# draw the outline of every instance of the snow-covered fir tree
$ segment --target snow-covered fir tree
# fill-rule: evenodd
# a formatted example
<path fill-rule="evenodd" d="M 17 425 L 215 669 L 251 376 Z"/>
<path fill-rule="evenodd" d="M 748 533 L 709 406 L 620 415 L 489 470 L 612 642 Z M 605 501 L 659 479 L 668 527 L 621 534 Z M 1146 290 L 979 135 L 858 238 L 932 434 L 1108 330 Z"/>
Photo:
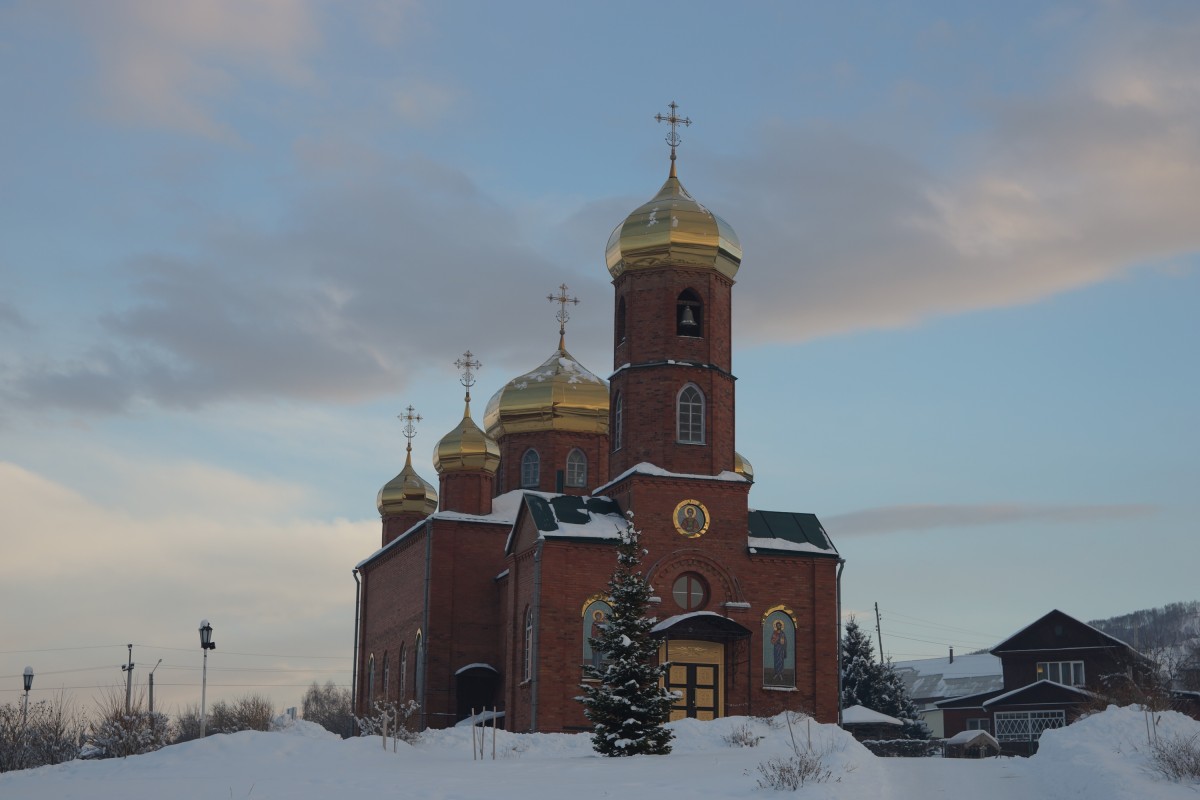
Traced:
<path fill-rule="evenodd" d="M 593 747 L 604 756 L 669 753 L 673 733 L 665 727 L 674 697 L 660 684 L 668 665 L 653 665 L 657 645 L 649 635 L 656 620 L 645 616 L 651 589 L 640 567 L 644 552 L 639 545 L 639 534 L 632 522 L 632 512 L 627 512 L 627 520 L 618 545 L 617 566 L 608 584 L 611 612 L 599 638 L 590 638 L 590 647 L 606 655 L 600 666 L 585 666 L 585 677 L 593 680 L 583 683 L 585 714 L 593 726 Z"/>
<path fill-rule="evenodd" d="M 852 616 L 847 622 L 842 642 L 842 708 L 859 705 L 904 721 L 901 731 L 903 738 L 927 739 L 930 733 L 900 676 L 889 661 L 881 664 L 877 662 L 869 635 L 858 624 Z"/>

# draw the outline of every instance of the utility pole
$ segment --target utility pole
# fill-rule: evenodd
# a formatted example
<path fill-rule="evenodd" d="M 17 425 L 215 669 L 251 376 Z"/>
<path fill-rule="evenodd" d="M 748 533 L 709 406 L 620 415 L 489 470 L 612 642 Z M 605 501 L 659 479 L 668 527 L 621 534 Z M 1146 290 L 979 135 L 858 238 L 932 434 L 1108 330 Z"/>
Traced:
<path fill-rule="evenodd" d="M 882 638 L 879 609 L 876 601 L 874 606 L 879 647 L 879 654 L 880 664 L 884 663 L 884 655 L 882 642 Z"/>
<path fill-rule="evenodd" d="M 152 716 L 154 712 L 154 672 L 162 662 L 161 657 L 149 674 L 149 712 Z"/>
<path fill-rule="evenodd" d="M 132 673 L 135 665 L 132 661 L 132 644 L 127 644 L 129 651 L 128 664 L 122 666 L 122 671 L 126 672 L 127 676 L 127 687 L 125 707 L 125 714 L 129 715 L 131 711 L 131 700 L 132 678 Z"/>

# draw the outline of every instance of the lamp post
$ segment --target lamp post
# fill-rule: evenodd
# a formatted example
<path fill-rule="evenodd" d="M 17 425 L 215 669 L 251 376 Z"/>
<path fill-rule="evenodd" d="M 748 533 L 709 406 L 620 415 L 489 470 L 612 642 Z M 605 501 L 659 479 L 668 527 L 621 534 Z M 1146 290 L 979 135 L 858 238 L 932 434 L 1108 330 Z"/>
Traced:
<path fill-rule="evenodd" d="M 27 714 L 29 699 L 29 695 L 32 685 L 34 674 L 32 667 L 26 666 L 23 672 L 24 700 L 22 718 L 22 726 L 25 727 L 27 720 Z"/>
<path fill-rule="evenodd" d="M 201 712 L 200 725 L 200 738 L 204 738 L 206 725 L 206 713 L 205 709 L 207 656 L 208 651 L 217 647 L 212 640 L 212 627 L 206 618 L 201 623 L 199 630 L 203 655 Z"/>

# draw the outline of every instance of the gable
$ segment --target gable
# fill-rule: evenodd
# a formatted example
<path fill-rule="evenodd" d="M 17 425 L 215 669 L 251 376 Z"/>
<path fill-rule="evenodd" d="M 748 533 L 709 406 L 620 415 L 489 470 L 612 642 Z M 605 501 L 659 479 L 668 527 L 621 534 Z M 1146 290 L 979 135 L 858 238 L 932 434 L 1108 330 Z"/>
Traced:
<path fill-rule="evenodd" d="M 625 525 L 625 518 L 615 501 L 605 497 L 592 497 L 534 492 L 525 492 L 506 552 L 518 552 L 528 547 L 539 538 L 559 538 L 583 540 L 616 540 Z"/>
<path fill-rule="evenodd" d="M 1132 652 L 1129 645 L 1056 609 L 1050 612 L 991 649 L 991 653 L 996 654 L 1049 650 L 1062 650 L 1117 647 Z"/>
<path fill-rule="evenodd" d="M 982 705 L 990 710 L 994 710 L 998 707 L 1021 705 L 1064 704 L 1079 703 L 1095 697 L 1091 692 L 1081 689 L 1070 687 L 1047 680 L 1042 680 L 986 700 Z"/>

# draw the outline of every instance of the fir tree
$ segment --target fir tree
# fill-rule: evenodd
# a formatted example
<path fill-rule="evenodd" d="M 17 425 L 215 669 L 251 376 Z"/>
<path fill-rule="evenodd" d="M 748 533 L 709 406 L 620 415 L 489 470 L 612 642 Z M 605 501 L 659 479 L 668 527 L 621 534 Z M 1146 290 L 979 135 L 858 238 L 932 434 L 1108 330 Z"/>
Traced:
<path fill-rule="evenodd" d="M 593 727 L 594 750 L 605 756 L 669 753 L 673 733 L 665 727 L 674 697 L 660 684 L 668 665 L 652 665 L 658 647 L 649 634 L 656 620 L 645 616 L 651 589 L 640 568 L 643 552 L 638 543 L 640 532 L 633 527 L 631 511 L 618 546 L 617 566 L 608 584 L 609 599 L 612 610 L 600 637 L 589 639 L 591 647 L 607 655 L 599 667 L 586 665 L 584 675 L 596 681 L 583 684 L 585 713 Z"/>
<path fill-rule="evenodd" d="M 877 662 L 869 635 L 860 628 L 853 616 L 847 622 L 842 642 L 842 708 L 859 705 L 901 720 L 905 723 L 901 731 L 903 738 L 928 739 L 930 734 L 902 679 L 889 661 L 881 664 Z"/>

